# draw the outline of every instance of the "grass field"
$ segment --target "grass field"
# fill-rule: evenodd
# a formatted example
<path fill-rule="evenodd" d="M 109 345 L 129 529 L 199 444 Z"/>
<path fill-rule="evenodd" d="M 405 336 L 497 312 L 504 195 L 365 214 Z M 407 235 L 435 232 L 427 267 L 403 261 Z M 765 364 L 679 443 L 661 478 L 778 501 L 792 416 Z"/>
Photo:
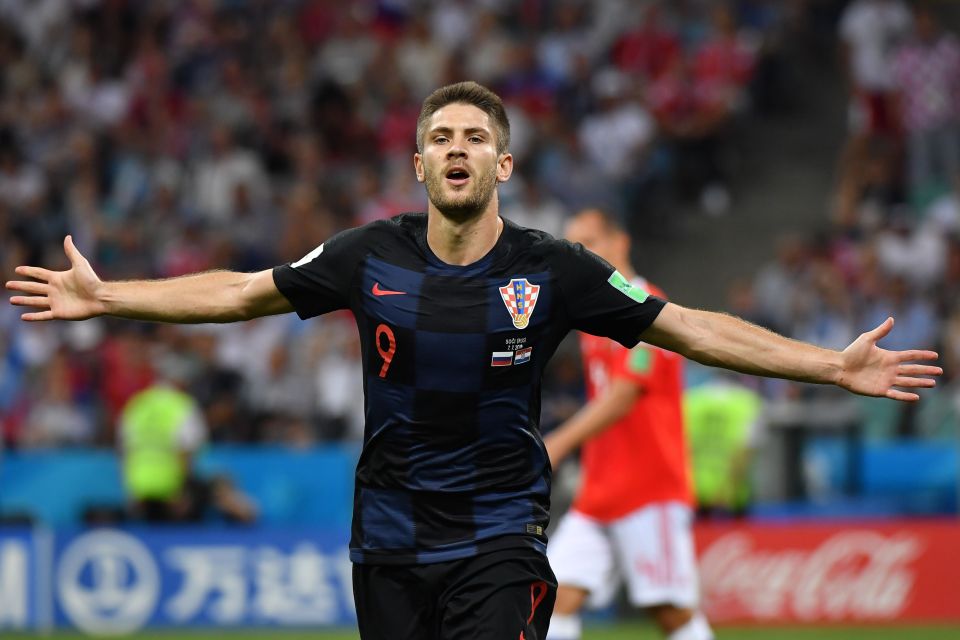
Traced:
<path fill-rule="evenodd" d="M 722 628 L 717 631 L 718 640 L 904 640 L 955 640 L 960 637 L 960 626 L 949 626 L 931 627 L 890 625 L 886 626 L 842 627 L 770 627 Z M 326 632 L 296 632 L 256 630 L 228 631 L 176 631 L 143 633 L 126 637 L 135 640 L 244 640 L 358 640 L 357 634 L 352 631 Z M 651 626 L 642 624 L 620 624 L 586 627 L 582 640 L 657 640 L 661 638 Z M 79 638 L 76 634 L 58 634 L 40 636 L 19 634 L 4 635 L 5 639 L 11 640 L 41 637 L 51 640 Z"/>

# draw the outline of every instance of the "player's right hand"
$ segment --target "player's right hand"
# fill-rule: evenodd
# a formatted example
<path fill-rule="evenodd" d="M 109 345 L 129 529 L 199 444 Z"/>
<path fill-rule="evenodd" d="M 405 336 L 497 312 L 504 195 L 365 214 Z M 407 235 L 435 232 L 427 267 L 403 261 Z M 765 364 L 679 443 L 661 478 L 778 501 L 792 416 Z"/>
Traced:
<path fill-rule="evenodd" d="M 27 294 L 10 297 L 10 303 L 19 306 L 32 307 L 38 310 L 21 314 L 21 319 L 27 321 L 44 321 L 57 319 L 80 320 L 106 313 L 105 306 L 97 296 L 104 285 L 87 260 L 73 244 L 72 238 L 68 235 L 64 240 L 64 249 L 71 266 L 67 271 L 54 271 L 32 266 L 18 266 L 15 270 L 16 274 L 32 279 L 7 281 L 6 289 Z"/>

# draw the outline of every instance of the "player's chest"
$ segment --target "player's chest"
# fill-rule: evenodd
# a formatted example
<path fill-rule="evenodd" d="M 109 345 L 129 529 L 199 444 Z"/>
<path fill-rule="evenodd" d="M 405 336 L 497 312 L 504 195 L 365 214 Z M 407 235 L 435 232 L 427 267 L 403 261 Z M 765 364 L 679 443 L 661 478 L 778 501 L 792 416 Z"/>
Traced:
<path fill-rule="evenodd" d="M 459 274 L 414 272 L 371 261 L 363 273 L 359 305 L 367 335 L 361 335 L 373 348 L 367 350 L 373 359 L 370 364 L 386 378 L 398 381 L 415 380 L 419 387 L 425 380 L 440 388 L 467 386 L 455 382 L 461 378 L 488 385 L 507 380 L 517 384 L 528 382 L 530 377 L 523 370 L 534 369 L 540 355 L 552 352 L 554 325 L 550 322 L 555 298 L 549 273 L 521 272 L 506 274 Z"/>
<path fill-rule="evenodd" d="M 364 266 L 360 284 L 360 311 L 371 319 L 407 329 L 456 333 L 484 333 L 528 331 L 546 323 L 553 312 L 554 296 L 552 279 L 549 272 L 518 271 L 514 273 L 426 272 L 405 269 L 370 258 Z"/>

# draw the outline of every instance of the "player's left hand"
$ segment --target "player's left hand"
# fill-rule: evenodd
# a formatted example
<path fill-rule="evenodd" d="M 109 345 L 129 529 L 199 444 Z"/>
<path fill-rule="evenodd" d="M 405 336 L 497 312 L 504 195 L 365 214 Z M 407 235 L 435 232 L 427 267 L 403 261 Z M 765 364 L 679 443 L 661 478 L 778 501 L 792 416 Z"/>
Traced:
<path fill-rule="evenodd" d="M 924 350 L 890 351 L 878 347 L 876 343 L 888 334 L 894 326 L 893 317 L 888 319 L 874 329 L 862 334 L 842 352 L 842 370 L 837 384 L 852 392 L 863 395 L 890 398 L 896 400 L 911 402 L 919 400 L 919 394 L 895 388 L 929 388 L 935 386 L 936 381 L 928 376 L 938 376 L 942 374 L 941 367 L 912 363 L 912 361 L 933 361 L 939 357 L 936 352 Z"/>

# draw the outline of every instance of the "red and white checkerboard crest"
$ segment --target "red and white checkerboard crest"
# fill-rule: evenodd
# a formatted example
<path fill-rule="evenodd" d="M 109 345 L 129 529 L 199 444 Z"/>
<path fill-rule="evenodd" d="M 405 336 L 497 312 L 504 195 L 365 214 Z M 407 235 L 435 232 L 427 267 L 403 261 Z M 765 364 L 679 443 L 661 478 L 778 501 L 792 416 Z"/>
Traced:
<path fill-rule="evenodd" d="M 540 286 L 531 284 L 524 278 L 514 278 L 507 284 L 499 288 L 504 303 L 513 320 L 513 325 L 518 329 L 523 329 L 527 327 L 536 305 Z"/>

